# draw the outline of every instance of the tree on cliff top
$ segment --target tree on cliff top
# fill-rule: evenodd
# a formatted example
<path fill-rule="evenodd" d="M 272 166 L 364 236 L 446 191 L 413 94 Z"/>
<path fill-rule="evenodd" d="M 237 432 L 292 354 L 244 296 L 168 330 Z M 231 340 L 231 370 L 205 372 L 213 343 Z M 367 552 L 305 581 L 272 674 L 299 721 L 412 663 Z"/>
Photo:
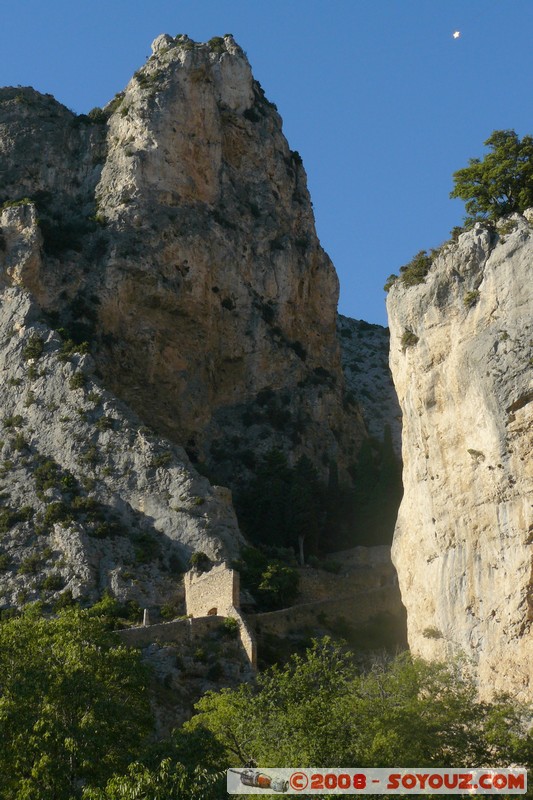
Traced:
<path fill-rule="evenodd" d="M 463 199 L 469 216 L 467 221 L 483 218 L 495 220 L 514 212 L 521 212 L 533 205 L 533 137 L 526 134 L 521 141 L 514 130 L 496 130 L 483 144 L 491 149 L 482 160 L 475 158 L 469 160 L 469 166 L 455 172 L 453 176 L 455 186 L 449 197 Z"/>

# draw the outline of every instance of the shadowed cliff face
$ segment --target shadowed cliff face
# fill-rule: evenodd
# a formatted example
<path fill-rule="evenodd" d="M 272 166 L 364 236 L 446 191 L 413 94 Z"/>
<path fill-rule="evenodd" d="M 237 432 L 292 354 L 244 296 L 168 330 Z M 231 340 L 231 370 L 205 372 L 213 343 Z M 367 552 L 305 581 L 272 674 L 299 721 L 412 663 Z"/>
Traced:
<path fill-rule="evenodd" d="M 479 225 L 459 237 L 458 243 L 445 246 L 422 284 L 407 288 L 398 280 L 391 290 L 387 303 L 391 330 L 391 367 L 403 414 L 403 496 L 392 550 L 408 615 L 409 642 L 413 650 L 424 657 L 441 658 L 464 652 L 474 661 L 483 695 L 506 690 L 521 698 L 531 698 L 533 691 L 532 602 L 533 463 L 531 457 L 533 380 L 532 355 L 533 336 L 531 264 L 533 256 L 532 212 L 503 221 L 498 235 Z"/>
<path fill-rule="evenodd" d="M 90 338 L 96 363 L 107 385 L 156 430 L 185 446 L 192 458 L 206 463 L 218 480 L 234 485 L 249 475 L 251 452 L 256 456 L 278 446 L 295 459 L 306 453 L 326 479 L 330 462 L 339 464 L 341 479 L 354 462 L 365 429 L 358 408 L 346 401 L 335 328 L 338 284 L 334 268 L 317 239 L 304 170 L 298 155 L 290 150 L 281 130 L 281 119 L 252 76 L 246 57 L 230 36 L 199 45 L 184 37 L 157 37 L 152 56 L 99 118 L 79 118 L 51 99 L 30 90 L 5 90 L 0 99 L 2 200 L 13 200 L 25 194 L 36 201 L 44 245 L 44 254 L 8 278 L 29 290 L 53 320 L 70 327 L 80 339 Z M 38 142 L 44 136 L 45 167 L 40 160 Z M 31 165 L 23 154 L 31 140 Z"/>
<path fill-rule="evenodd" d="M 193 551 L 203 551 L 216 560 L 237 556 L 242 540 L 227 490 L 212 486 L 193 469 L 183 449 L 153 435 L 130 410 L 106 389 L 95 375 L 94 360 L 43 323 L 42 315 L 25 291 L 12 287 L 0 290 L 0 433 L 0 611 L 41 598 L 51 608 L 56 602 L 96 601 L 106 589 L 122 602 L 133 601 L 143 607 L 180 604 L 178 580 Z M 34 240 L 24 236 L 32 226 L 31 206 L 6 209 L 0 216 L 11 253 L 18 253 L 18 265 L 27 264 Z"/>

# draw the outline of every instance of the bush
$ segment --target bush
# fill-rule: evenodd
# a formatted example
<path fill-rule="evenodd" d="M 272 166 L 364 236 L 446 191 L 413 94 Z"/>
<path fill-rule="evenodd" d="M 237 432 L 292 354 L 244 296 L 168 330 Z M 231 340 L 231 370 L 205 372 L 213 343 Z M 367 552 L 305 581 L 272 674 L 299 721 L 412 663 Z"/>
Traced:
<path fill-rule="evenodd" d="M 208 44 L 212 52 L 219 54 L 225 52 L 226 48 L 224 38 L 216 36 L 210 39 Z"/>
<path fill-rule="evenodd" d="M 16 514 L 18 521 L 30 521 L 34 515 L 34 508 L 28 505 L 23 505 Z"/>
<path fill-rule="evenodd" d="M 3 210 L 9 208 L 22 206 L 32 204 L 32 199 L 25 197 L 20 199 L 10 201 L 6 201 L 1 205 L 0 210 Z"/>
<path fill-rule="evenodd" d="M 86 378 L 83 372 L 78 371 L 70 378 L 69 383 L 69 388 L 72 390 L 82 389 L 86 383 Z"/>
<path fill-rule="evenodd" d="M 51 459 L 48 459 L 38 465 L 33 474 L 38 492 L 45 492 L 47 489 L 59 487 L 61 472 L 59 465 Z"/>
<path fill-rule="evenodd" d="M 112 538 L 123 535 L 125 532 L 120 522 L 116 520 L 107 520 L 99 523 L 91 530 L 89 530 L 90 535 L 96 538 Z M 140 557 L 138 560 L 142 560 Z"/>
<path fill-rule="evenodd" d="M 88 116 L 90 120 L 94 123 L 99 124 L 105 124 L 108 118 L 108 114 L 100 107 L 95 107 L 89 111 Z"/>
<path fill-rule="evenodd" d="M 9 508 L 0 508 L 0 533 L 6 533 L 13 528 L 14 525 L 21 520 L 20 514 L 16 512 Z"/>
<path fill-rule="evenodd" d="M 33 554 L 23 559 L 19 566 L 18 570 L 18 574 L 35 574 L 41 565 L 42 561 L 41 556 L 37 554 Z"/>
<path fill-rule="evenodd" d="M 397 281 L 399 277 L 395 274 L 391 274 L 387 279 L 384 285 L 384 291 L 388 292 Z M 344 333 L 343 331 L 343 335 L 347 335 Z"/>
<path fill-rule="evenodd" d="M 433 261 L 433 257 L 424 250 L 420 250 L 409 263 L 400 268 L 400 279 L 403 284 L 407 286 L 411 286 L 423 283 Z"/>
<path fill-rule="evenodd" d="M 66 504 L 62 501 L 57 501 L 49 504 L 46 508 L 42 518 L 43 524 L 47 527 L 51 526 L 56 523 L 67 523 L 72 522 L 73 518 L 72 512 Z"/>
<path fill-rule="evenodd" d="M 64 328 L 57 331 L 62 338 L 61 348 L 59 352 L 59 360 L 64 363 L 70 360 L 75 354 L 86 354 L 89 350 L 89 345 L 86 341 L 79 343 L 70 338 Z"/>
<path fill-rule="evenodd" d="M 238 620 L 232 617 L 228 617 L 224 619 L 223 627 L 223 631 L 225 635 L 229 638 L 234 639 L 238 638 L 240 632 L 240 628 Z"/>
<path fill-rule="evenodd" d="M 190 567 L 195 569 L 200 572 L 206 572 L 211 569 L 212 563 L 209 557 L 203 552 L 197 551 L 192 554 L 190 560 Z"/>
<path fill-rule="evenodd" d="M 95 425 L 100 431 L 113 430 L 113 418 L 106 416 L 102 416 L 96 421 Z"/>
<path fill-rule="evenodd" d="M 76 602 L 73 597 L 71 589 L 67 589 L 58 597 L 53 606 L 54 610 L 54 613 L 57 613 L 63 609 L 65 609 L 74 606 Z"/>
<path fill-rule="evenodd" d="M 20 452 L 28 447 L 26 440 L 22 432 L 18 432 L 15 436 L 11 443 L 12 446 L 15 451 Z"/>
<path fill-rule="evenodd" d="M 20 415 L 13 415 L 4 417 L 3 422 L 4 427 L 6 428 L 21 427 L 24 423 L 24 418 Z"/>
<path fill-rule="evenodd" d="M 105 113 L 111 116 L 119 107 L 122 103 L 126 94 L 123 91 L 116 94 L 114 98 L 106 105 Z"/>
<path fill-rule="evenodd" d="M 160 613 L 162 619 L 169 621 L 174 619 L 179 615 L 176 606 L 169 604 L 165 604 L 161 606 Z"/>
<path fill-rule="evenodd" d="M 94 468 L 97 464 L 99 460 L 99 453 L 97 448 L 95 445 L 91 445 L 86 448 L 84 452 L 79 455 L 78 459 L 80 464 L 90 467 Z"/>
<path fill-rule="evenodd" d="M 402 335 L 401 339 L 401 343 L 403 352 L 409 347 L 411 347 L 417 344 L 420 338 L 410 330 L 406 329 Z"/>
<path fill-rule="evenodd" d="M 64 584 L 64 581 L 62 577 L 59 573 L 52 573 L 45 578 L 41 583 L 40 588 L 45 591 L 56 591 L 62 589 Z"/>
<path fill-rule="evenodd" d="M 11 558 L 8 554 L 4 553 L 0 555 L 0 571 L 4 571 L 8 569 L 11 563 Z"/>
<path fill-rule="evenodd" d="M 466 292 L 463 298 L 463 302 L 466 308 L 470 308 L 475 306 L 478 301 L 479 297 L 479 291 L 477 290 Z"/>
<path fill-rule="evenodd" d="M 153 457 L 150 464 L 151 468 L 165 468 L 171 463 L 172 459 L 172 453 L 167 451 L 159 454 Z"/>
<path fill-rule="evenodd" d="M 258 595 L 267 608 L 284 608 L 290 606 L 299 594 L 299 576 L 297 571 L 290 567 L 283 565 L 278 562 L 270 562 L 263 573 L 261 581 L 258 587 Z"/>
<path fill-rule="evenodd" d="M 26 361 L 33 359 L 39 359 L 43 352 L 44 348 L 44 343 L 40 336 L 36 334 L 32 334 L 24 345 L 22 352 L 22 358 Z"/>

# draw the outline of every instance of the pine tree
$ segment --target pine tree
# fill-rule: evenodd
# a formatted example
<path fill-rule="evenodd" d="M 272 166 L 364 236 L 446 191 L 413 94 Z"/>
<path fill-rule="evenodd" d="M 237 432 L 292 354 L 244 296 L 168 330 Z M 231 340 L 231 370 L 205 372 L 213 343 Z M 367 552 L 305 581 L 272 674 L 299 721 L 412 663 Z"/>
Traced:
<path fill-rule="evenodd" d="M 469 166 L 455 172 L 453 176 L 455 186 L 449 197 L 464 199 L 466 209 L 470 216 L 467 222 L 480 218 L 497 219 L 514 212 L 521 212 L 533 205 L 533 137 L 527 134 L 521 141 L 514 130 L 496 130 L 484 143 L 490 150 L 483 159 L 475 158 L 469 160 Z"/>

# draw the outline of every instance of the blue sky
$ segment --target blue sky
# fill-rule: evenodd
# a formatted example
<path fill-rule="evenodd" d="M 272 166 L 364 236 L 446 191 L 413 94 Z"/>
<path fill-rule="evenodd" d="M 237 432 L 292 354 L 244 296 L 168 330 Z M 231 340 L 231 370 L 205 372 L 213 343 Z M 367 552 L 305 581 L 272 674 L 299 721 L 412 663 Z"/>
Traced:
<path fill-rule="evenodd" d="M 420 249 L 437 246 L 447 239 L 450 229 L 463 220 L 463 204 L 449 199 L 453 172 L 484 152 L 482 144 L 494 129 L 513 128 L 521 135 L 533 132 L 531 98 L 533 75 L 533 0 L 267 0 L 36 0 L 3 3 L 0 25 L 0 85 L 30 85 L 55 97 L 78 113 L 106 104 L 150 54 L 150 42 L 160 33 L 186 33 L 199 42 L 230 31 L 247 53 L 255 75 L 281 113 L 290 147 L 301 152 L 307 172 L 320 240 L 336 265 L 341 284 L 340 312 L 386 325 L 383 282 Z"/>

